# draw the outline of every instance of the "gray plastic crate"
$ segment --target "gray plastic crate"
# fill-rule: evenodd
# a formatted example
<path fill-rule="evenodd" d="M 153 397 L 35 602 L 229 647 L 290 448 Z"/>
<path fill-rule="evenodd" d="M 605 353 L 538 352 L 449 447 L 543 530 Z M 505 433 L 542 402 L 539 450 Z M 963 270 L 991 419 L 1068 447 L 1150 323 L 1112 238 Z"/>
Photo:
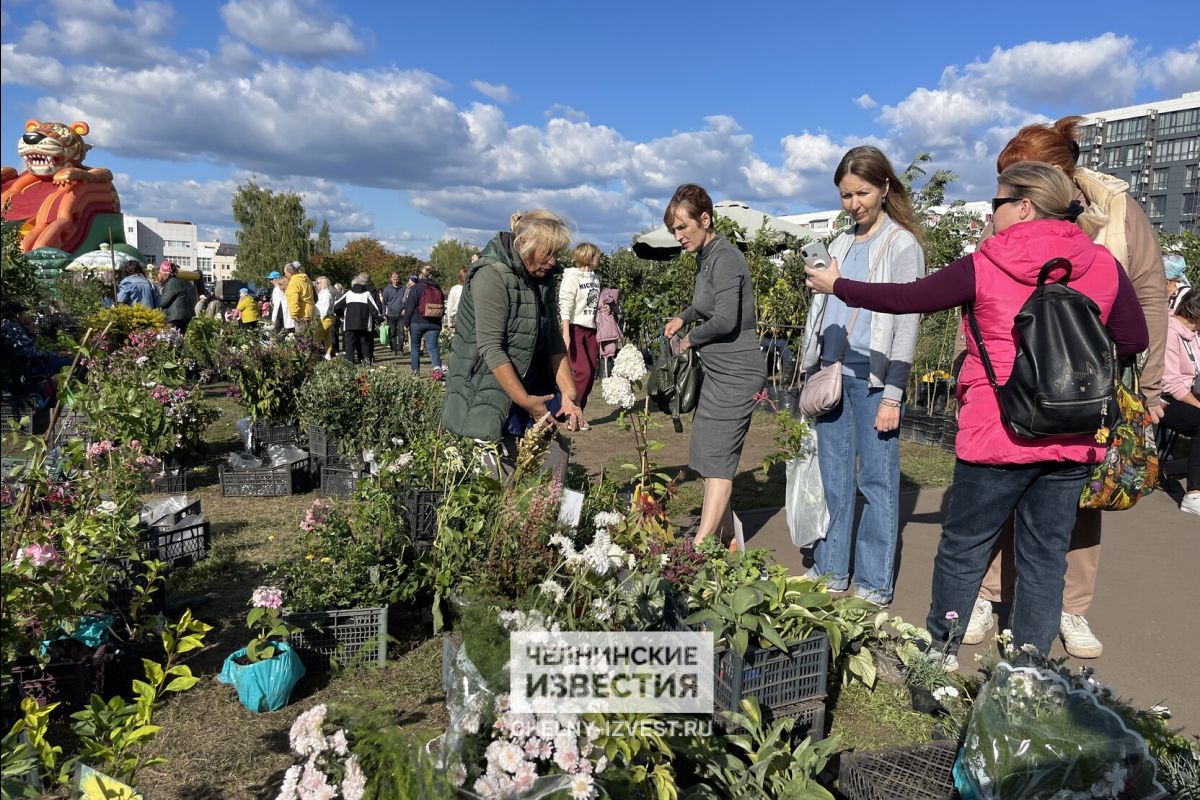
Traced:
<path fill-rule="evenodd" d="M 307 490 L 310 485 L 309 461 L 306 457 L 284 465 L 245 470 L 232 470 L 222 464 L 219 469 L 219 479 L 223 497 L 256 497 L 285 496 Z"/>
<path fill-rule="evenodd" d="M 717 709 L 740 712 L 741 699 L 754 695 L 766 715 L 777 715 L 787 708 L 825 697 L 827 689 L 829 657 L 829 646 L 826 634 L 821 631 L 799 642 L 791 643 L 787 651 L 750 647 L 743 657 L 728 648 L 719 648 L 714 654 L 714 701 Z"/>
<path fill-rule="evenodd" d="M 151 479 L 151 493 L 176 494 L 186 493 L 188 489 L 188 485 L 186 473 L 181 472 L 178 474 L 168 474 L 155 477 Z"/>
<path fill-rule="evenodd" d="M 924 745 L 910 746 L 873 751 L 843 753 L 840 760 L 839 791 L 848 800 L 893 800 L 900 797 L 909 800 L 953 800 L 959 796 L 954 787 L 953 768 L 959 750 L 956 742 L 938 742 Z"/>
<path fill-rule="evenodd" d="M 327 435 L 322 428 L 316 425 L 310 425 L 308 429 L 309 443 L 308 451 L 320 460 L 322 464 L 326 463 L 337 462 L 340 457 L 337 440 Z"/>
<path fill-rule="evenodd" d="M 300 433 L 298 424 L 284 424 L 262 421 L 253 423 L 252 428 L 254 448 L 256 452 L 261 452 L 264 447 L 271 444 L 294 444 L 298 442 Z"/>
<path fill-rule="evenodd" d="M 195 516 L 201 514 L 201 502 L 199 498 L 191 500 L 185 495 L 175 495 L 150 502 L 144 505 L 141 514 L 141 522 L 151 529 L 161 529 L 166 530 L 174 527 L 187 517 Z"/>
<path fill-rule="evenodd" d="M 826 700 L 822 698 L 769 710 L 763 709 L 764 716 L 767 721 L 773 721 L 794 717 L 796 721 L 789 735 L 794 742 L 810 736 L 813 742 L 823 740 L 825 733 Z M 717 727 L 729 734 L 742 729 L 733 724 L 720 712 L 713 716 Z"/>
<path fill-rule="evenodd" d="M 436 536 L 437 526 L 437 512 L 444 498 L 444 493 L 436 490 L 410 489 L 405 491 L 401 498 L 405 513 L 409 536 L 418 552 L 422 552 L 430 547 Z"/>
<path fill-rule="evenodd" d="M 39 435 L 45 432 L 49 425 L 51 409 L 47 408 L 38 409 L 35 397 L 17 396 L 5 393 L 0 400 L 0 433 L 6 433 L 10 430 L 11 424 L 18 424 L 21 432 L 32 435 Z"/>
<path fill-rule="evenodd" d="M 334 657 L 343 666 L 370 664 L 382 665 L 386 663 L 388 606 L 379 607 L 285 614 L 285 621 L 302 629 L 288 636 L 289 644 L 296 650 L 307 669 L 321 671 L 328 670 Z"/>
<path fill-rule="evenodd" d="M 323 465 L 320 469 L 320 493 L 325 496 L 335 498 L 348 498 L 354 495 L 363 474 L 361 469 L 351 466 Z"/>

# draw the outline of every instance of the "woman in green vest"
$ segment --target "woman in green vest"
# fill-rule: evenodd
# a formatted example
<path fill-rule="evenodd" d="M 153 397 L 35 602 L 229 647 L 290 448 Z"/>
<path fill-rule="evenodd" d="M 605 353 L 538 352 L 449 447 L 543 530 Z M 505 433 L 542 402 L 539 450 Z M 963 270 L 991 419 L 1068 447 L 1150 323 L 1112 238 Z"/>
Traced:
<path fill-rule="evenodd" d="M 458 308 L 443 416 L 444 426 L 454 434 L 499 444 L 501 460 L 497 470 L 508 473 L 515 458 L 518 439 L 548 412 L 569 431 L 578 430 L 583 420 L 559 324 L 553 278 L 559 253 L 571 242 L 567 226 L 551 212 L 539 209 L 512 216 L 511 233 L 501 232 L 487 245 L 470 268 Z M 565 476 L 566 450 L 554 442 L 546 460 L 559 476 Z"/>

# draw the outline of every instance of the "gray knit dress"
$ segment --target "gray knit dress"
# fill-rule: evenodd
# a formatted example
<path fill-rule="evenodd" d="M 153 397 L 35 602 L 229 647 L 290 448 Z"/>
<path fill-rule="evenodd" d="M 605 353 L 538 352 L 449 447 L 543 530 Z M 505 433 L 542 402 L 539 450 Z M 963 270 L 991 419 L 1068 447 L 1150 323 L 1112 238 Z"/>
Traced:
<path fill-rule="evenodd" d="M 678 315 L 686 323 L 700 322 L 688 335 L 690 343 L 699 356 L 704 376 L 694 418 L 690 443 L 689 466 L 706 478 L 732 479 L 735 475 L 755 404 L 754 395 L 764 387 L 766 376 L 766 364 L 758 344 L 755 303 L 750 273 L 742 254 L 722 236 L 718 235 L 697 253 L 697 272 L 692 304 Z"/>

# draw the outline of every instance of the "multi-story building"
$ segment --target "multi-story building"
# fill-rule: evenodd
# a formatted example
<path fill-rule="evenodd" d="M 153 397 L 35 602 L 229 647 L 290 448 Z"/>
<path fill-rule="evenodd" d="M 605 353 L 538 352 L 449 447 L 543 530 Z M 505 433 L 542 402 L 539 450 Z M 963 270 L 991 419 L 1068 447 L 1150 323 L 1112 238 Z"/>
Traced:
<path fill-rule="evenodd" d="M 231 277 L 236 267 L 236 246 L 213 241 L 202 241 L 198 239 L 196 224 L 184 221 L 162 220 L 125 214 L 124 221 L 126 242 L 140 251 L 146 258 L 149 265 L 157 264 L 166 258 L 183 268 L 198 270 L 208 284 L 215 280 Z"/>
<path fill-rule="evenodd" d="M 1172 233 L 1183 231 L 1200 232 L 1200 210 L 1197 200 L 1200 179 L 1200 90 L 1172 99 L 1087 114 L 1081 133 L 1079 165 L 1115 176 L 1130 183 L 1130 196 L 1139 202 L 1156 230 Z"/>

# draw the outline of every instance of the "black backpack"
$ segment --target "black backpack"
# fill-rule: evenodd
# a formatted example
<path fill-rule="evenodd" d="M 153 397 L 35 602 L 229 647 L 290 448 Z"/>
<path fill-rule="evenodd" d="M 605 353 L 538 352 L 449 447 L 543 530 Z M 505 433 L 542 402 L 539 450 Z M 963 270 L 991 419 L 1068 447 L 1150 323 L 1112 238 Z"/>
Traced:
<path fill-rule="evenodd" d="M 663 412 L 671 413 L 674 431 L 682 432 L 681 414 L 691 412 L 697 404 L 702 376 L 702 369 L 696 352 L 692 347 L 679 353 L 677 344 L 680 338 L 674 336 L 671 341 L 664 337 L 661 341 L 660 354 L 650 372 L 647 388 L 647 392 Z"/>
<path fill-rule="evenodd" d="M 1068 286 L 1072 265 L 1066 258 L 1054 258 L 1041 267 L 1036 288 L 1013 320 L 1018 335 L 1017 352 L 1011 375 L 1004 386 L 999 386 L 971 306 L 966 307 L 968 322 L 989 381 L 996 393 L 1003 421 L 1018 437 L 1027 439 L 1094 434 L 1101 428 L 1111 428 L 1121 415 L 1116 399 L 1116 372 L 1115 347 L 1100 317 L 1099 308 L 1091 299 Z M 1051 271 L 1066 270 L 1057 283 L 1046 283 Z"/>

